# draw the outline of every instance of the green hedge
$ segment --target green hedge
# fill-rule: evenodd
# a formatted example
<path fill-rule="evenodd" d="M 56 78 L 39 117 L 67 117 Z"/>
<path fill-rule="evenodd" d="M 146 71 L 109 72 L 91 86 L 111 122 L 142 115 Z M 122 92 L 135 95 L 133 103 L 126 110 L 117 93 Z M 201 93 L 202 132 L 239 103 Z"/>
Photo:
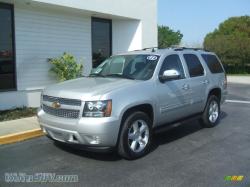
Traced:
<path fill-rule="evenodd" d="M 226 71 L 226 73 L 231 74 L 250 74 L 250 68 L 249 64 L 248 66 L 232 65 L 225 65 L 224 63 L 224 67 Z"/>

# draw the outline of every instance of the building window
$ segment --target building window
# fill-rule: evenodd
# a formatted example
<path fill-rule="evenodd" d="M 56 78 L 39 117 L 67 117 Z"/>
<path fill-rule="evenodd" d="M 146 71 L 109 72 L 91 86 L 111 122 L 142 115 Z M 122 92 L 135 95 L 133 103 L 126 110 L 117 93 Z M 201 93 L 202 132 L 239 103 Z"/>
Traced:
<path fill-rule="evenodd" d="M 97 67 L 98 65 L 111 55 L 112 51 L 112 21 L 110 20 L 98 18 L 92 18 L 92 56 L 93 68 Z"/>
<path fill-rule="evenodd" d="M 0 3 L 0 24 L 1 22 L 0 31 L 0 91 L 7 90 L 12 90 L 16 88 L 15 63 L 14 46 L 14 31 L 13 27 L 14 23 L 13 22 L 13 7 L 12 5 Z"/>

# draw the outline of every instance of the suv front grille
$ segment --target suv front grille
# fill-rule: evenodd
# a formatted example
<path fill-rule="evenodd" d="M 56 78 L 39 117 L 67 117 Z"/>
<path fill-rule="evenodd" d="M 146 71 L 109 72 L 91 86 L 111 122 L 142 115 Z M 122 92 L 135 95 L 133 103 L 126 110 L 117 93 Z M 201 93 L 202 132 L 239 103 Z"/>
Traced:
<path fill-rule="evenodd" d="M 58 108 L 60 109 L 53 108 L 48 106 L 44 104 L 43 103 L 43 108 L 44 112 L 49 114 L 55 116 L 66 118 L 69 118 L 74 119 L 79 118 L 80 110 L 66 109 Z"/>
<path fill-rule="evenodd" d="M 61 104 L 75 106 L 81 106 L 81 100 L 74 99 L 70 99 L 64 98 L 56 97 L 45 95 L 43 95 L 43 101 L 52 102 L 59 102 Z"/>

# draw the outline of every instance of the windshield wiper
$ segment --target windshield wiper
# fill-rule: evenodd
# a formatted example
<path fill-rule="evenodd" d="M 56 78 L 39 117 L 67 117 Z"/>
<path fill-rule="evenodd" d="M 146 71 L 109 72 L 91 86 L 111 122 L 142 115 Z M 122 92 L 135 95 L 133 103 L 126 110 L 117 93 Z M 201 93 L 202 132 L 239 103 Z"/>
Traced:
<path fill-rule="evenodd" d="M 136 80 L 135 79 L 129 76 L 118 74 L 108 74 L 104 76 L 109 77 L 115 77 L 128 79 L 132 80 Z"/>

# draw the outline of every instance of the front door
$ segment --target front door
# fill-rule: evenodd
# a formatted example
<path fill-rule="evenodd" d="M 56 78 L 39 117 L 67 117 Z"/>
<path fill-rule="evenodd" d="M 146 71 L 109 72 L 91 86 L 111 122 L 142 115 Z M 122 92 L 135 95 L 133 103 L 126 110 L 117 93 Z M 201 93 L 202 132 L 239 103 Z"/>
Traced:
<path fill-rule="evenodd" d="M 107 19 L 96 18 L 92 18 L 92 58 L 93 68 L 95 68 L 102 62 L 112 54 L 112 21 Z"/>
<path fill-rule="evenodd" d="M 159 118 L 160 119 L 159 124 L 165 124 L 165 123 L 174 121 L 183 117 L 187 116 L 191 113 L 188 109 L 188 108 L 190 101 L 191 96 L 189 88 L 189 84 L 188 86 L 187 81 L 184 71 L 183 66 L 178 54 L 173 54 L 166 57 L 162 65 L 159 75 L 162 75 L 165 70 L 173 70 L 173 69 L 179 72 L 180 73 L 180 77 L 176 79 L 172 80 L 169 80 L 162 83 L 158 82 L 156 90 L 157 94 L 158 101 L 157 106 L 158 110 Z"/>

